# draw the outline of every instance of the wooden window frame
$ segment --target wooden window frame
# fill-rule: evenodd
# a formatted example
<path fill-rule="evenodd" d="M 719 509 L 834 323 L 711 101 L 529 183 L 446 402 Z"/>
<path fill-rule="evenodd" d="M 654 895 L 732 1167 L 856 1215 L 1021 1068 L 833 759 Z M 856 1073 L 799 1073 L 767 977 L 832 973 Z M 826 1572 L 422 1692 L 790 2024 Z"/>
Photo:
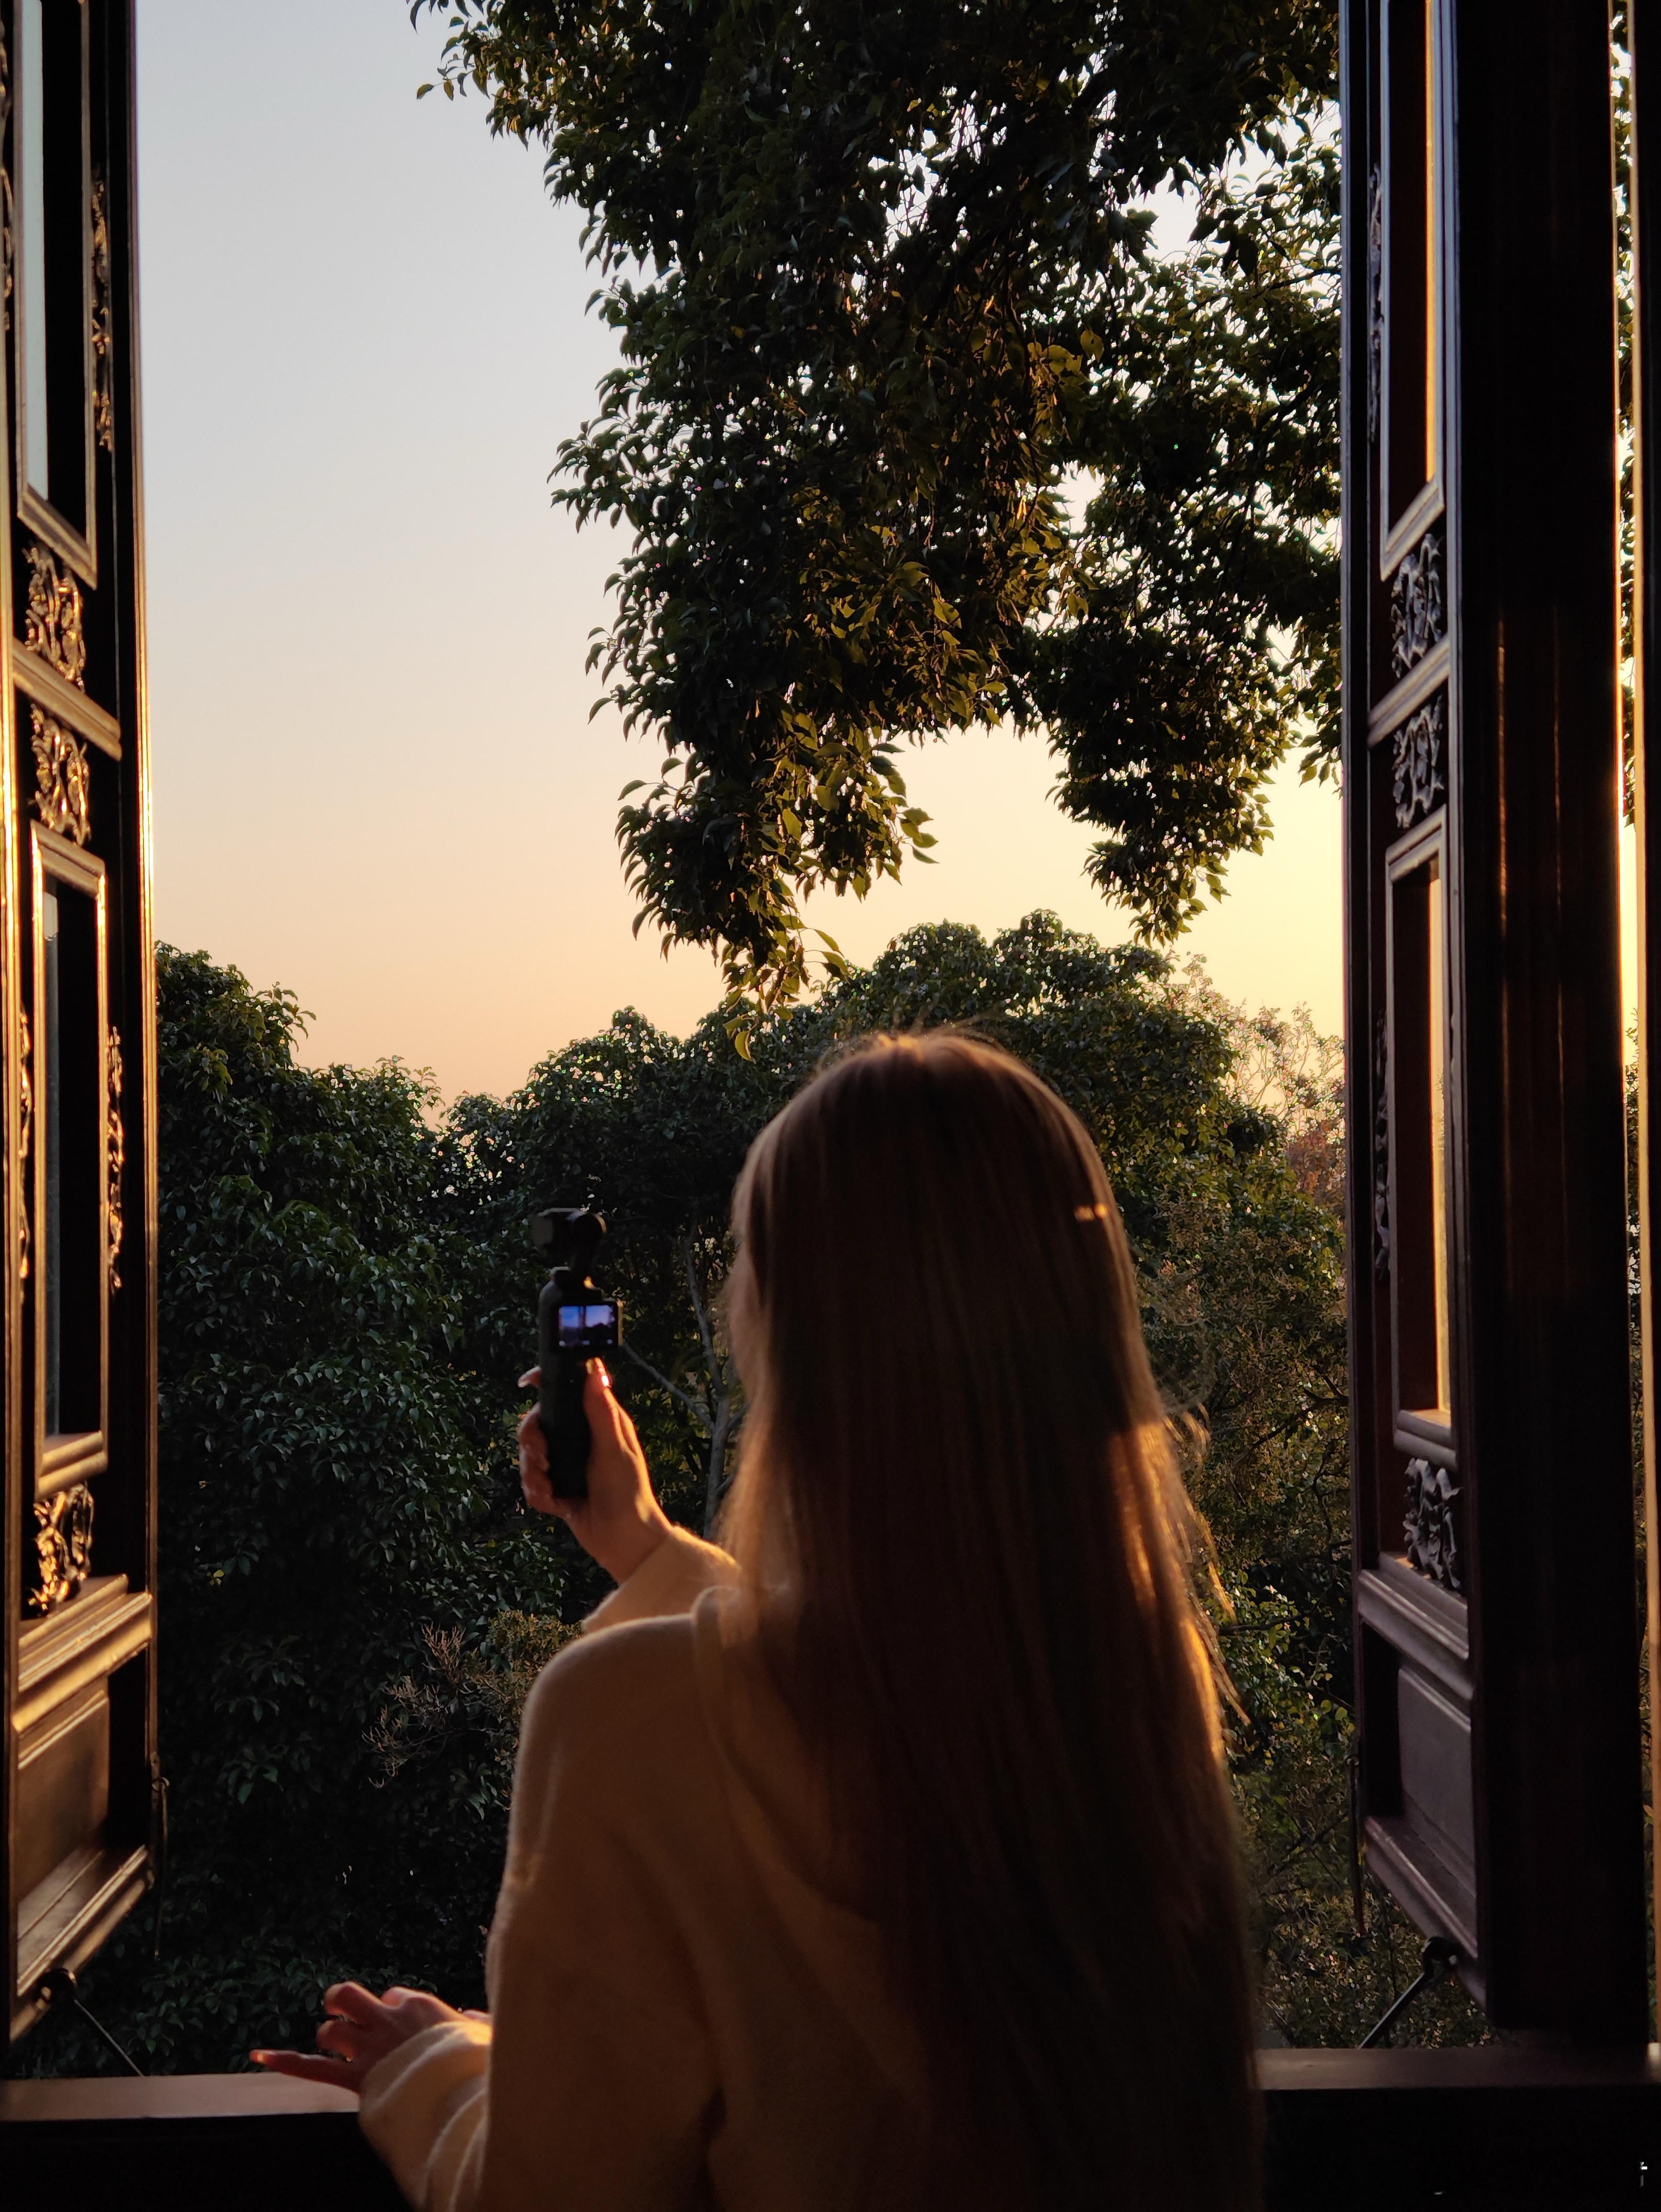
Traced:
<path fill-rule="evenodd" d="M 80 1968 L 149 1885 L 157 1864 L 165 1797 L 158 1746 L 155 1665 L 156 1054 L 134 241 L 136 0 L 53 0 L 49 13 L 59 96 L 46 185 L 54 314 L 66 307 L 76 252 L 83 253 L 88 477 L 86 534 L 77 532 L 77 406 L 55 416 L 51 489 L 76 513 L 67 517 L 22 482 L 16 288 L 0 385 L 10 380 L 12 431 L 0 461 L 16 467 L 0 543 L 0 992 L 13 1044 L 2 1060 L 7 1249 L 0 1253 L 6 1448 L 3 1565 L 11 1601 L 0 1627 L 0 1881 L 9 1910 L 0 1946 L 14 2039 L 47 2008 L 46 1970 Z M 44 1315 L 33 1231 L 44 1208 L 32 1021 L 41 981 L 44 892 L 51 881 L 95 906 L 78 911 L 62 1074 L 76 1202 L 64 1276 L 70 1360 L 60 1418 L 100 1425 L 62 1439 L 45 1437 Z M 78 23 L 83 89 L 78 173 L 66 105 Z M 78 343 L 64 330 L 48 401 L 74 377 Z M 11 57 L 16 56 L 16 0 L 0 0 Z M 17 101 L 3 149 L 16 184 Z M 79 191 L 80 243 L 70 201 Z"/>
<path fill-rule="evenodd" d="M 1431 0 L 1427 93 L 1401 0 L 1342 0 L 1341 27 L 1344 164 L 1344 772 L 1352 1423 L 1359 1811 L 1370 1867 L 1425 1933 L 1453 1939 L 1465 1985 L 1502 2030 L 1641 2043 L 1646 2032 L 1620 994 L 1615 238 L 1609 19 L 1600 0 L 1537 0 L 1519 16 L 1492 0 Z M 1392 882 L 1439 814 L 1445 836 L 1448 1401 L 1427 1422 L 1402 1342 L 1402 1304 L 1429 1290 L 1401 1170 L 1401 1117 L 1423 1109 L 1397 1054 L 1421 1055 L 1415 1004 L 1397 1039 Z M 1419 435 L 1401 379 L 1417 375 L 1428 319 L 1429 480 L 1416 490 L 1400 451 L 1393 485 L 1383 451 L 1390 436 Z M 1419 270 L 1434 300 L 1410 329 L 1403 289 Z M 1408 158 L 1426 162 L 1426 190 L 1389 191 Z M 1387 76 L 1391 13 L 1397 30 L 1395 145 Z M 1424 222 L 1426 264 L 1399 228 Z"/>

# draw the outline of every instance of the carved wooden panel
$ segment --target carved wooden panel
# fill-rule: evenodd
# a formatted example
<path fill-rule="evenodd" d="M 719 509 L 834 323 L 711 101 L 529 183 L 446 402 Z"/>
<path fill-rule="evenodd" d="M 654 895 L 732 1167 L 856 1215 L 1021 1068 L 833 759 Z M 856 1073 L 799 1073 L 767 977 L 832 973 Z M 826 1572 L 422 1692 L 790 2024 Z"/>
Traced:
<path fill-rule="evenodd" d="M 1351 1304 L 1358 1705 L 1367 1863 L 1424 1929 L 1456 1943 L 1467 1985 L 1503 2027 L 1640 2040 L 1646 2024 L 1626 1316 L 1617 902 L 1613 246 L 1608 24 L 1598 0 L 1348 0 L 1343 13 L 1346 177 L 1346 854 L 1352 1241 Z"/>
<path fill-rule="evenodd" d="M 133 250 L 132 10 L 128 0 L 0 0 L 0 242 L 4 258 L 5 530 L 0 538 L 0 1022 L 9 1040 L 0 1113 L 7 1233 L 0 1243 L 0 1355 L 5 1447 L 3 1828 L 9 2010 L 14 2036 L 39 2015 L 42 1976 L 88 1957 L 149 1883 L 157 1768 L 155 1722 L 155 1056 L 149 879 Z"/>

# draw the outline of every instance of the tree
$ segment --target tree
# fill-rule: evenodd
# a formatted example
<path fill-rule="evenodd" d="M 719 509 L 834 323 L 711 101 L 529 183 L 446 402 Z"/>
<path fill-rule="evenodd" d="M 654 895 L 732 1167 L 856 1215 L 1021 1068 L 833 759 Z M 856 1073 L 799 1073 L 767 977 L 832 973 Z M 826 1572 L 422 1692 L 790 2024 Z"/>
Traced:
<path fill-rule="evenodd" d="M 510 1100 L 472 1097 L 459 1102 L 452 1120 L 457 1218 L 489 1228 L 500 1269 L 518 1285 L 510 1326 L 533 1310 L 542 1273 L 525 1235 L 525 1218 L 537 1206 L 592 1201 L 607 1218 L 609 1235 L 597 1265 L 626 1291 L 624 1345 L 616 1378 L 639 1423 L 673 1510 L 699 1528 L 713 1521 L 742 1415 L 741 1395 L 719 1316 L 717 1293 L 727 1268 L 727 1213 L 733 1186 L 751 1139 L 788 1094 L 788 1074 L 734 1054 L 717 1026 L 706 1021 L 690 1040 L 675 1039 L 627 1011 L 602 1036 L 577 1042 L 545 1060 Z"/>
<path fill-rule="evenodd" d="M 614 1227 L 607 1257 L 646 1359 L 622 1371 L 626 1395 L 678 1516 L 699 1525 L 727 1471 L 687 1401 L 725 1376 L 719 1330 L 708 1330 L 711 1287 L 725 1271 L 730 1189 L 751 1136 L 831 1049 L 868 1030 L 966 1022 L 1018 1052 L 1068 1099 L 1098 1145 L 1128 1224 L 1154 1368 L 1196 1441 L 1189 1480 L 1214 1544 L 1211 1594 L 1234 1692 L 1230 1750 L 1242 1811 L 1266 2027 L 1287 2042 L 1355 2042 L 1416 1971 L 1416 1938 L 1386 1897 L 1369 1893 L 1349 1825 L 1350 1661 L 1347 1376 L 1342 1284 L 1342 1054 L 1301 1016 L 1246 1018 L 1220 998 L 1196 963 L 1183 969 L 1141 946 L 1108 950 L 1040 913 L 989 943 L 976 929 L 945 925 L 909 931 L 867 969 L 851 969 L 809 1003 L 758 1020 L 747 1062 L 731 1052 L 718 1012 L 681 1041 L 626 1012 L 605 1032 L 553 1054 L 508 1101 L 467 1100 L 457 1110 L 475 1183 L 458 1176 L 459 1201 L 474 1219 L 513 1212 L 524 1192 L 596 1198 Z M 1482 2029 L 1463 1991 L 1449 1989 L 1415 2017 L 1415 2036 L 1468 2041 Z M 700 1255 L 695 1284 L 685 1282 L 674 1257 L 690 1242 Z"/>
<path fill-rule="evenodd" d="M 943 925 L 907 933 L 868 970 L 850 969 L 810 1004 L 768 1014 L 751 1033 L 747 1059 L 732 1052 L 719 1012 L 680 1041 L 626 1012 L 602 1036 L 578 1042 L 545 1060 L 514 1097 L 461 1101 L 453 1123 L 464 1164 L 453 1176 L 457 1206 L 471 1223 L 490 1222 L 506 1264 L 519 1268 L 527 1305 L 537 1279 L 522 1228 L 529 1206 L 563 1197 L 593 1200 L 611 1226 L 603 1262 L 625 1292 L 630 1320 L 618 1376 L 666 1470 L 678 1469 L 685 1515 L 708 1524 L 727 1478 L 742 1409 L 719 1317 L 718 1289 L 731 1255 L 727 1231 L 732 1189 L 751 1139 L 830 1049 L 867 1030 L 966 1019 L 1019 1050 L 1075 1103 L 1102 1144 L 1123 1202 L 1147 1249 L 1167 1233 L 1174 1130 L 1209 1157 L 1214 1115 L 1237 1112 L 1221 1088 L 1232 1048 L 1213 1018 L 1163 987 L 1165 963 L 1141 949 L 1109 952 L 1039 914 L 989 945 L 977 930 Z"/>
<path fill-rule="evenodd" d="M 1038 913 L 989 942 L 974 928 L 942 924 L 906 932 L 867 969 L 851 969 L 810 1002 L 762 1018 L 745 1060 L 730 1051 L 718 1012 L 679 1040 L 625 1012 L 604 1032 L 550 1055 L 509 1099 L 465 1098 L 455 1109 L 449 1188 L 458 1218 L 500 1240 L 493 1265 L 518 1286 L 493 1304 L 523 1328 L 540 1274 L 523 1229 L 531 1207 L 561 1198 L 593 1200 L 611 1224 L 601 1270 L 625 1294 L 632 1357 L 619 1362 L 619 1380 L 685 1518 L 705 1525 L 727 1480 L 741 1412 L 719 1318 L 732 1189 L 751 1139 L 831 1050 L 867 1031 L 965 1022 L 1013 1049 L 1068 1099 L 1100 1147 L 1138 1261 L 1150 1350 L 1175 1406 L 1203 1413 L 1208 1443 L 1195 1480 L 1238 1582 L 1255 1578 L 1293 1595 L 1309 1630 L 1308 1663 L 1323 1664 L 1342 1640 L 1348 1567 L 1345 1358 L 1342 1285 L 1341 1119 L 1335 1045 L 1300 1021 L 1244 1020 L 1191 969 L 1140 946 L 1109 949 Z M 480 1369 L 502 1369 L 518 1353 L 508 1344 L 472 1355 Z"/>
<path fill-rule="evenodd" d="M 499 1875 L 506 1775 L 489 1761 L 418 1762 L 393 1785 L 372 1737 L 392 1690 L 429 1657 L 428 1626 L 459 1633 L 485 1670 L 512 1679 L 554 1632 L 511 1616 L 557 1616 L 563 1577 L 544 1534 L 520 1512 L 509 1412 L 516 1370 L 479 1372 L 458 1356 L 480 1286 L 466 1241 L 440 1216 L 445 1147 L 429 1126 L 432 1093 L 400 1067 L 303 1069 L 295 1060 L 302 1018 L 289 994 L 252 990 L 238 971 L 161 950 L 161 1741 L 171 1793 L 172 1847 L 155 1961 L 149 1915 L 131 1920 L 88 1977 L 94 2005 L 146 2063 L 166 2071 L 239 2064 L 250 2042 L 309 2035 L 320 1989 L 344 1972 L 391 1978 L 414 1969 L 479 1999 L 482 1937 Z M 52 2020 L 24 2047 L 27 2062 L 101 2071 L 104 2054 L 77 2025 Z"/>
<path fill-rule="evenodd" d="M 1335 16 L 1323 0 L 1061 0 L 1043 10 L 926 0 L 744 1 L 413 0 L 449 15 L 441 87 L 485 94 L 492 127 L 545 145 L 550 189 L 582 206 L 622 362 L 603 382 L 599 415 L 559 451 L 559 498 L 580 518 L 627 525 L 614 629 L 595 648 L 628 723 L 660 745 L 663 773 L 627 790 L 618 831 L 642 912 L 665 936 L 721 950 L 733 1027 L 801 989 L 808 968 L 800 896 L 824 884 L 858 896 L 934 842 L 898 767 L 900 746 L 1006 715 L 1046 735 L 1061 757 L 1060 803 L 1104 831 L 1091 872 L 1156 940 L 1179 930 L 1232 852 L 1262 846 L 1264 778 L 1297 735 L 1323 761 L 1336 750 L 1337 163 L 1325 107 L 1335 83 Z M 1187 191 L 1193 236 L 1174 254 L 1154 250 L 1151 195 Z M 1101 487 L 1075 526 L 1067 493 L 1080 476 Z"/>
<path fill-rule="evenodd" d="M 606 1586 L 559 1531 L 521 1510 L 511 1442 L 542 1271 L 526 1217 L 552 1200 L 593 1197 L 613 1224 L 600 1273 L 624 1295 L 637 1359 L 618 1371 L 672 1512 L 701 1528 L 729 1471 L 741 1410 L 720 1323 L 731 1188 L 750 1141 L 830 1049 L 868 1030 L 964 1021 L 1021 1054 L 1072 1103 L 1100 1149 L 1126 1218 L 1155 1369 L 1196 1445 L 1189 1479 L 1213 1542 L 1209 1594 L 1235 1697 L 1229 1720 L 1269 2025 L 1289 2041 L 1354 2041 L 1411 1971 L 1412 1933 L 1381 1898 L 1359 1928 L 1347 1807 L 1348 1554 L 1336 1050 L 1301 1020 L 1245 1019 L 1189 969 L 1139 945 L 1108 950 L 1040 913 L 992 940 L 952 925 L 915 930 L 805 1004 L 759 1020 L 748 1060 L 732 1052 L 719 1011 L 680 1040 L 630 1014 L 547 1058 L 514 1097 L 462 1100 L 448 1116 L 404 1069 L 301 1068 L 295 1004 L 194 956 L 162 953 L 162 1756 L 173 1785 L 174 1852 L 156 1959 L 148 1915 L 127 1924 L 83 1978 L 93 2008 L 160 2070 L 235 2064 L 250 2043 L 307 2037 L 322 1987 L 344 1973 L 480 1996 L 483 1937 L 501 1867 L 517 1713 L 537 1669 Z M 49 2019 L 14 2062 L 52 2071 L 105 2071 L 108 2056 L 82 2027 Z M 1470 2008 L 1452 1991 L 1415 2021 L 1415 2033 L 1470 2036 Z"/>

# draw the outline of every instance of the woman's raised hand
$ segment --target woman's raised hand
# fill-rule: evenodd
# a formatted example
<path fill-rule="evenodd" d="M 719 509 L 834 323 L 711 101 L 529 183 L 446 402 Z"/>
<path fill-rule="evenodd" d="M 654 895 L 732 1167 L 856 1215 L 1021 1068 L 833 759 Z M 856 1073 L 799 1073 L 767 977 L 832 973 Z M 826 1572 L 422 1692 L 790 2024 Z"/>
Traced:
<path fill-rule="evenodd" d="M 523 1418 L 518 1430 L 522 1494 L 532 1510 L 563 1518 L 590 1555 L 619 1583 L 627 1579 L 661 1543 L 672 1526 L 657 1502 L 633 1422 L 617 1400 L 603 1362 L 589 1360 L 584 1391 L 584 1406 L 592 1438 L 586 1499 L 560 1499 L 554 1495 L 549 1478 L 546 1442 L 535 1406 Z M 540 1369 L 532 1369 L 519 1378 L 521 1389 L 538 1385 Z"/>
<path fill-rule="evenodd" d="M 356 1981 L 331 1986 L 323 2000 L 326 2016 L 316 2033 L 319 2056 L 284 2050 L 255 2049 L 249 2055 L 254 2063 L 266 2069 L 358 2092 L 371 2069 L 407 2039 L 430 2027 L 466 2018 L 484 2018 L 478 2013 L 463 2014 L 431 1995 L 394 1985 L 380 1998 Z"/>

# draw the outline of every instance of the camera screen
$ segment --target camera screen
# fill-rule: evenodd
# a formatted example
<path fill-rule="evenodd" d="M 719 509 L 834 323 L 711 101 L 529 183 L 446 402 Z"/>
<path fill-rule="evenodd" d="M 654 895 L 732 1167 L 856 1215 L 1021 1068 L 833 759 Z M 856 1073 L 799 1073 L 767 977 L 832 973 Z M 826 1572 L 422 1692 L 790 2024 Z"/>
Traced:
<path fill-rule="evenodd" d="M 593 1353 L 614 1348 L 619 1341 L 618 1302 L 612 1299 L 585 1304 L 562 1304 L 558 1310 L 558 1343 L 561 1349 Z"/>

